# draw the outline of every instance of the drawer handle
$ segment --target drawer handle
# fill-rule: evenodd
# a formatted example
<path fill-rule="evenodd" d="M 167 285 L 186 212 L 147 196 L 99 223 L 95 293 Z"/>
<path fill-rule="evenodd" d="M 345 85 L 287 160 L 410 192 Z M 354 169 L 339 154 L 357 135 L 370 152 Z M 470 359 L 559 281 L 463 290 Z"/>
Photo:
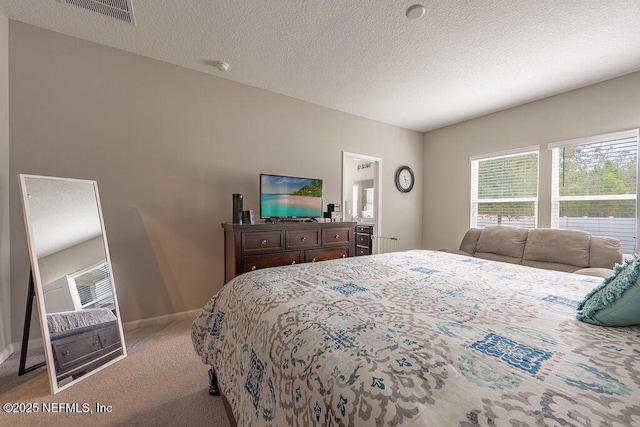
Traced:
<path fill-rule="evenodd" d="M 255 271 L 257 268 L 255 265 L 253 266 L 251 266 L 251 271 Z"/>
<path fill-rule="evenodd" d="M 346 254 L 342 254 L 341 258 L 346 258 Z"/>
<path fill-rule="evenodd" d="M 310 261 L 312 262 L 316 262 L 316 258 L 314 258 Z"/>
<path fill-rule="evenodd" d="M 264 239 L 262 240 L 261 241 L 262 246 L 263 245 L 267 243 L 267 241 L 268 240 Z"/>
<path fill-rule="evenodd" d="M 337 239 L 341 236 L 338 234 L 337 234 L 333 237 L 336 239 Z"/>
<path fill-rule="evenodd" d="M 302 238 L 301 236 L 301 241 L 306 241 L 306 237 L 304 235 Z"/>

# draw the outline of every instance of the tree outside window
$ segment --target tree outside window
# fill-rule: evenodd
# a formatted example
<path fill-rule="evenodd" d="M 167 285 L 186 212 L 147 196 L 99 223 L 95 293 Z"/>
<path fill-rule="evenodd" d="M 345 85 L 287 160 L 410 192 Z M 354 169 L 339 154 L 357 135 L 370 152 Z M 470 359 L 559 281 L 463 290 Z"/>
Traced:
<path fill-rule="evenodd" d="M 619 238 L 626 253 L 635 253 L 636 249 L 637 160 L 638 140 L 637 131 L 625 132 L 592 137 L 585 141 L 578 140 L 553 146 L 553 184 L 551 224 L 553 228 L 580 229 L 595 235 L 604 235 Z"/>

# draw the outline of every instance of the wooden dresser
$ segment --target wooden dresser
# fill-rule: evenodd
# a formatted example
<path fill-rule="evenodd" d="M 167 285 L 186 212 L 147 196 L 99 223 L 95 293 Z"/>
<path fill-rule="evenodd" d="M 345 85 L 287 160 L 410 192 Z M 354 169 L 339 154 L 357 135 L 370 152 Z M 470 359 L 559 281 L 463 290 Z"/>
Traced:
<path fill-rule="evenodd" d="M 256 269 L 307 262 L 313 262 L 354 256 L 356 222 L 276 222 L 278 223 L 246 224 L 223 223 L 225 238 L 225 283 L 239 275 Z"/>
<path fill-rule="evenodd" d="M 50 334 L 57 380 L 59 381 L 68 377 L 83 374 L 123 354 L 118 325 L 116 320 L 112 321 Z"/>

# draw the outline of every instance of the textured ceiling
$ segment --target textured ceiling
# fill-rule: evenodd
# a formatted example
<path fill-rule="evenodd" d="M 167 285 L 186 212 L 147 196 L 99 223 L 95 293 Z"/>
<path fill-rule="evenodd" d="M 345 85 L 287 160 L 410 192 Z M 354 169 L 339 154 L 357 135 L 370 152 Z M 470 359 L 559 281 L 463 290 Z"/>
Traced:
<path fill-rule="evenodd" d="M 503 0 L 440 0 L 422 1 L 428 11 L 422 19 L 411 21 L 405 17 L 405 9 L 417 1 L 373 0 L 170 0 L 133 0 L 136 26 L 53 0 L 0 0 L 0 9 L 11 19 L 204 72 L 363 117 L 423 132 L 639 70 L 640 62 L 640 0 L 634 0 Z M 215 60 L 223 60 L 231 64 L 228 72 L 221 72 L 210 64 Z"/>
<path fill-rule="evenodd" d="M 37 257 L 41 258 L 102 235 L 102 229 L 99 216 L 97 196 L 92 181 L 60 179 L 43 177 L 26 176 L 24 190 L 27 195 L 29 213 L 28 218 L 31 235 Z"/>

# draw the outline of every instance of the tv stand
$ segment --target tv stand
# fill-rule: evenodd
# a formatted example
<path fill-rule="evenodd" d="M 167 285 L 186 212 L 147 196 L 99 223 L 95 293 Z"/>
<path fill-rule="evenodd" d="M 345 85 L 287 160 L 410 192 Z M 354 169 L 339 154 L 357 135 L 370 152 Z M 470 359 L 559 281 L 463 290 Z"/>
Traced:
<path fill-rule="evenodd" d="M 350 257 L 355 256 L 355 222 L 306 222 L 300 220 L 296 222 L 286 222 L 255 224 L 245 224 L 223 223 L 225 238 L 225 283 L 243 273 L 263 268 Z"/>

